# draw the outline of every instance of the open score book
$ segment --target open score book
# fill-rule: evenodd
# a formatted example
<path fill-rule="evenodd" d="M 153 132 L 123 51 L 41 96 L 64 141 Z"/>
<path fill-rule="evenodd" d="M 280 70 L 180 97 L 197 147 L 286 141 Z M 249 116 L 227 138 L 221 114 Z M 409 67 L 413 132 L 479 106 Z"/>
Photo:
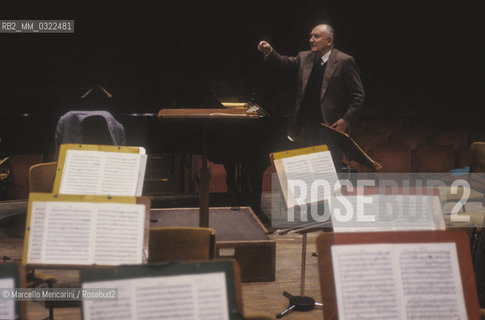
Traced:
<path fill-rule="evenodd" d="M 148 215 L 149 205 L 145 203 L 137 203 L 137 197 L 117 197 L 89 196 L 67 196 L 36 193 L 30 193 L 23 258 L 24 264 L 43 265 L 73 265 L 77 266 L 100 265 L 141 264 L 145 259 L 144 250 L 147 246 Z"/>
<path fill-rule="evenodd" d="M 164 319 L 217 320 L 234 320 L 239 319 L 236 299 L 236 281 L 233 269 L 233 261 L 220 260 L 191 263 L 172 263 L 135 266 L 135 265 L 103 269 L 83 269 L 79 275 L 83 289 L 112 288 L 117 289 L 118 297 L 117 301 L 83 301 L 83 307 L 82 312 L 84 320 L 119 319 L 135 320 L 142 319 Z"/>
<path fill-rule="evenodd" d="M 65 194 L 100 195 L 127 196 L 141 196 L 143 185 L 146 166 L 147 156 L 143 147 L 136 147 L 107 146 L 93 145 L 64 144 L 61 145 L 59 158 L 54 186 L 54 193 Z"/>
<path fill-rule="evenodd" d="M 478 319 L 480 311 L 475 286 L 468 238 L 463 231 L 449 230 L 445 231 L 382 232 L 323 234 L 317 239 L 321 291 L 324 305 L 325 318 L 341 319 Z"/>
<path fill-rule="evenodd" d="M 342 245 L 332 246 L 332 258 L 335 278 L 339 315 L 341 319 L 355 319 L 365 314 L 384 319 L 417 319 L 421 318 L 458 319 L 467 319 L 455 243 L 415 243 L 411 244 L 386 244 Z"/>
<path fill-rule="evenodd" d="M 271 154 L 285 202 L 287 208 L 292 208 L 298 205 L 309 204 L 313 202 L 320 202 L 329 199 L 338 180 L 337 173 L 330 153 L 326 145 L 316 146 L 279 152 Z M 315 181 L 326 181 L 331 188 L 323 188 L 324 192 L 320 192 L 322 188 L 317 189 L 311 187 Z M 303 194 L 299 193 L 303 190 L 307 190 Z M 298 190 L 298 194 L 294 193 Z"/>

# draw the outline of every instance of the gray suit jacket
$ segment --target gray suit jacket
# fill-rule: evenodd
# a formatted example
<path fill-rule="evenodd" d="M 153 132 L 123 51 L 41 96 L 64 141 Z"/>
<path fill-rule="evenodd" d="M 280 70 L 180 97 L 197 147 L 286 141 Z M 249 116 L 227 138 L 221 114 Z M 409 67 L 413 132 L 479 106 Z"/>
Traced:
<path fill-rule="evenodd" d="M 342 118 L 352 124 L 363 106 L 365 95 L 358 69 L 356 64 L 354 58 L 334 48 L 331 53 L 323 76 L 321 92 L 321 107 L 322 117 L 325 123 L 329 125 Z M 267 60 L 281 66 L 297 69 L 297 83 L 296 100 L 293 108 L 290 109 L 289 116 L 289 133 L 292 135 L 300 131 L 297 119 L 305 91 L 312 69 L 317 57 L 313 52 L 309 51 L 299 52 L 297 56 L 293 57 L 282 56 L 273 49 Z"/>

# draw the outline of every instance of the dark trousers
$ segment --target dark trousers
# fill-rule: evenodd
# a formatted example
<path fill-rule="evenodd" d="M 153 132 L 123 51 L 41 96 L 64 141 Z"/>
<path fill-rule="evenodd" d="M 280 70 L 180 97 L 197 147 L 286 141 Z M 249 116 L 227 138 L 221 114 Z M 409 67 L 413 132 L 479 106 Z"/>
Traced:
<path fill-rule="evenodd" d="M 303 126 L 303 146 L 305 147 L 325 144 L 327 145 L 331 153 L 335 168 L 337 172 L 342 172 L 342 163 L 343 153 L 339 147 L 330 139 L 326 133 L 325 129 L 318 123 L 315 124 L 307 124 Z"/>

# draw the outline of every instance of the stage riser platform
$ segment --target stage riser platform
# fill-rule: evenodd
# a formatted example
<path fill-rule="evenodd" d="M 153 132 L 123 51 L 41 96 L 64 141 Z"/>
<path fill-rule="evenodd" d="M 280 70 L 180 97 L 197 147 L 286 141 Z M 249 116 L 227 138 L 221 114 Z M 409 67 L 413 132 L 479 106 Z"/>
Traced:
<path fill-rule="evenodd" d="M 267 236 L 267 231 L 249 207 L 232 208 L 228 207 L 221 207 L 219 208 L 210 208 L 209 217 L 209 227 L 216 231 L 216 258 L 233 258 L 237 260 L 241 268 L 242 282 L 275 281 L 275 256 L 276 246 L 274 241 Z M 171 208 L 169 209 L 152 209 L 150 227 L 197 227 L 199 222 L 199 208 Z"/>

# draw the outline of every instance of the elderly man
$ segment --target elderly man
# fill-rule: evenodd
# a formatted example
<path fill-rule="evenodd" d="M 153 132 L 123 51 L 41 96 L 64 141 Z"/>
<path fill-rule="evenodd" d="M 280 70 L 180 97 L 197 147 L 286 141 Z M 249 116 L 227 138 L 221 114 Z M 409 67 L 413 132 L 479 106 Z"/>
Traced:
<path fill-rule="evenodd" d="M 334 48 L 334 31 L 332 27 L 324 23 L 313 28 L 309 38 L 310 51 L 301 51 L 294 57 L 283 56 L 276 52 L 268 42 L 262 40 L 258 46 L 258 50 L 263 52 L 267 61 L 285 67 L 297 69 L 297 82 L 296 103 L 289 111 L 289 125 L 288 132 L 291 140 L 302 140 L 305 146 L 321 144 L 328 144 L 337 170 L 341 167 L 342 152 L 329 141 L 320 123 L 324 123 L 333 127 L 337 130 L 344 132 L 348 130 L 350 125 L 354 122 L 363 105 L 364 99 L 364 92 L 357 65 L 352 57 Z"/>

